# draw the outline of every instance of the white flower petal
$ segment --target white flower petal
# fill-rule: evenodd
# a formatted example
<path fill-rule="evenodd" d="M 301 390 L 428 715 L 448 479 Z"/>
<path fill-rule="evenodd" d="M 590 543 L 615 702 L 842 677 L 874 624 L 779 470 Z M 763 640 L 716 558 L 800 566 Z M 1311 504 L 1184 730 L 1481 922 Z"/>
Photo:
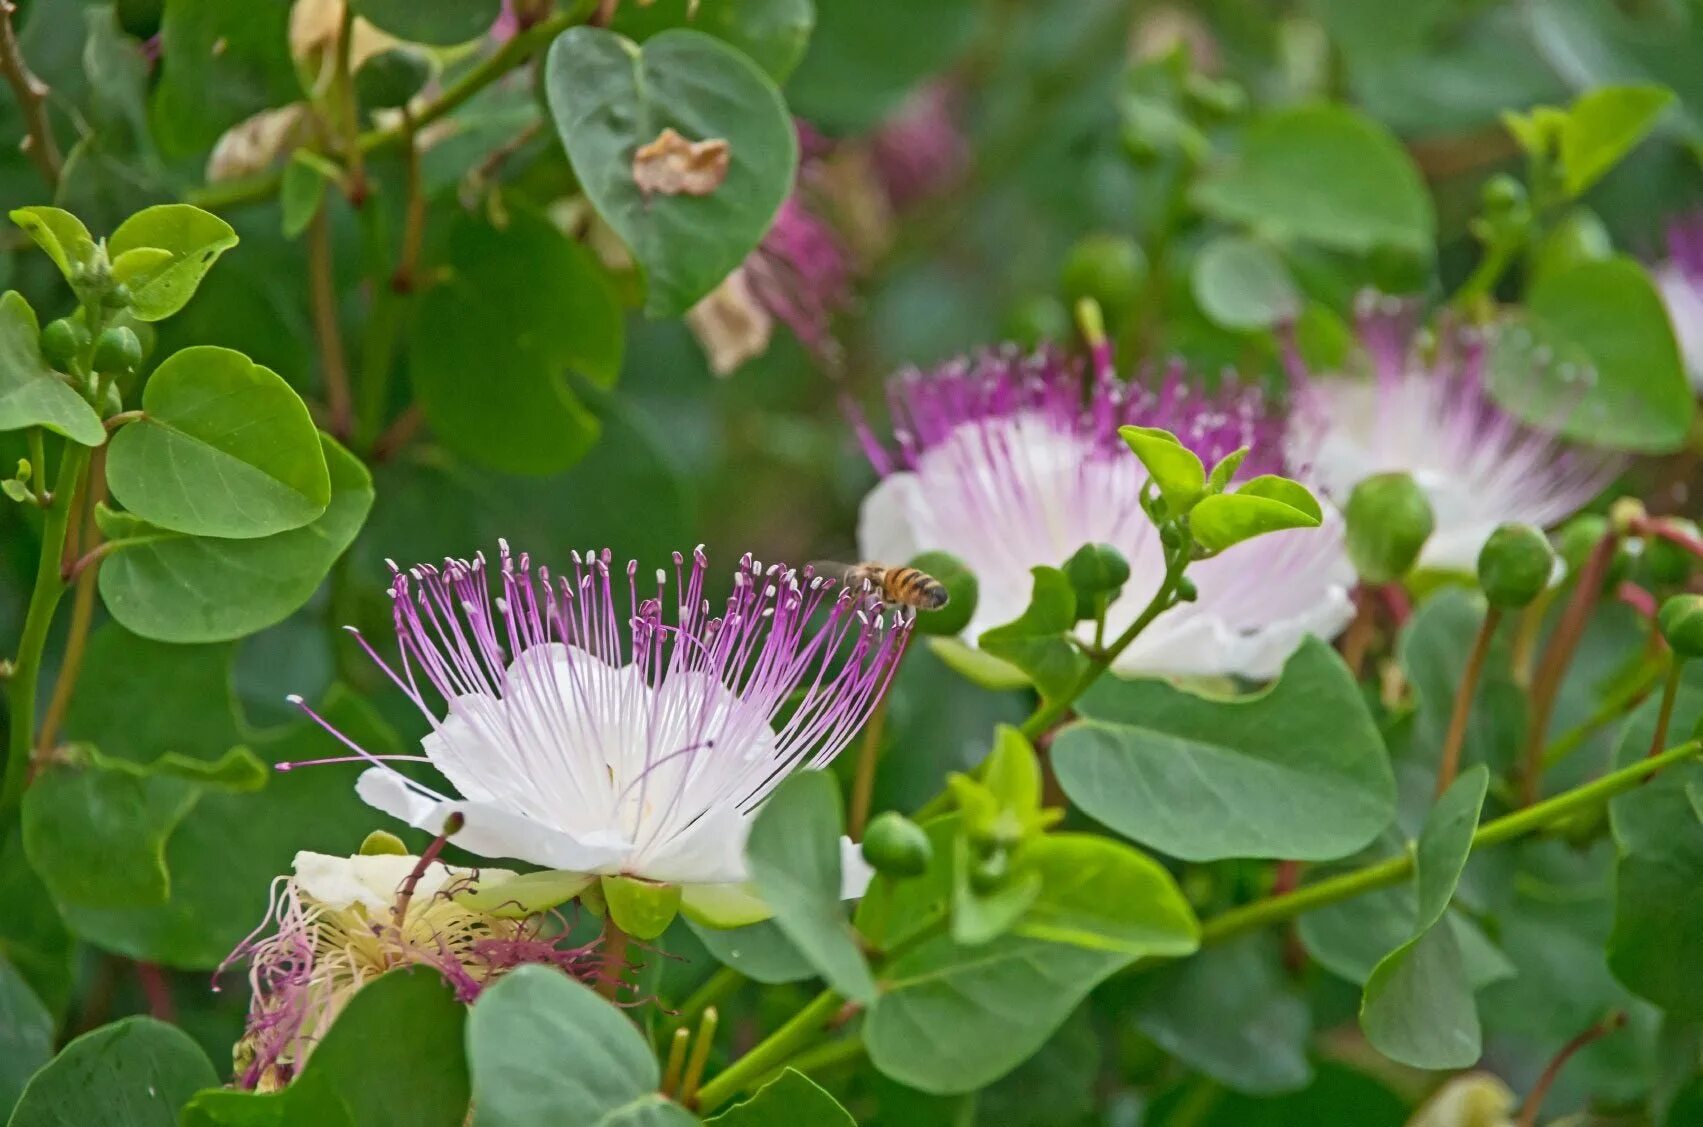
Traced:
<path fill-rule="evenodd" d="M 578 838 L 491 804 L 442 799 L 411 786 L 401 774 L 384 768 L 370 768 L 357 779 L 356 792 L 367 803 L 418 828 L 441 834 L 445 820 L 451 813 L 461 813 L 466 824 L 450 839 L 459 847 L 482 856 L 518 859 L 550 868 L 592 872 L 613 872 L 632 845 L 607 832 Z"/>
<path fill-rule="evenodd" d="M 911 514 L 919 504 L 918 482 L 915 473 L 901 472 L 891 474 L 880 481 L 863 500 L 859 512 L 857 537 L 859 554 L 864 559 L 896 564 L 905 564 L 922 551 L 911 524 Z"/>
<path fill-rule="evenodd" d="M 842 875 L 841 899 L 857 899 L 863 896 L 875 872 L 863 857 L 858 843 L 853 841 L 847 836 L 842 836 L 840 840 Z"/>

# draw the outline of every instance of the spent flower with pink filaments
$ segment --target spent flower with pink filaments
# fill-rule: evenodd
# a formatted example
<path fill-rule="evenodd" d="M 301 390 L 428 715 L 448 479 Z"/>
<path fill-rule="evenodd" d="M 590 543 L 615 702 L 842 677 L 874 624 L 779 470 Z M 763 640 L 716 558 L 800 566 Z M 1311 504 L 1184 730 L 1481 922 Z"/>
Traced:
<path fill-rule="evenodd" d="M 1130 625 L 1164 580 L 1166 552 L 1139 500 L 1148 474 L 1117 434 L 1123 424 L 1169 429 L 1209 466 L 1242 446 L 1250 449 L 1237 478 L 1284 470 L 1282 422 L 1261 390 L 1227 375 L 1215 392 L 1188 378 L 1180 364 L 1120 380 L 1102 349 L 1090 375 L 1081 363 L 1046 349 L 1029 355 L 1007 346 L 953 361 L 931 371 L 900 371 L 887 385 L 895 448 L 889 449 L 860 418 L 858 425 L 865 450 L 882 480 L 862 504 L 859 545 L 864 557 L 900 563 L 928 550 L 944 550 L 961 559 L 978 578 L 979 600 L 964 637 L 972 643 L 984 630 L 1017 619 L 1031 599 L 1034 566 L 1060 566 L 1084 543 L 1107 543 L 1127 558 L 1132 575 L 1106 613 L 1107 638 Z M 1327 508 L 1323 527 L 1271 533 L 1188 567 L 1199 598 L 1163 613 L 1118 659 L 1113 669 L 1124 674 L 1272 676 L 1307 633 L 1330 637 L 1351 615 L 1340 518 Z"/>
<path fill-rule="evenodd" d="M 1653 269 L 1654 280 L 1666 306 L 1686 369 L 1694 389 L 1703 393 L 1703 210 L 1671 222 L 1667 231 L 1667 258 Z"/>
<path fill-rule="evenodd" d="M 972 153 L 970 144 L 958 122 L 956 90 L 949 82 L 937 81 L 918 88 L 869 137 L 870 157 L 890 207 L 896 212 L 906 211 L 919 203 L 940 196 L 962 180 L 971 165 Z"/>
<path fill-rule="evenodd" d="M 386 854 L 339 857 L 303 851 L 296 855 L 293 875 L 275 879 L 265 918 L 218 970 L 246 961 L 251 997 L 245 1032 L 233 1051 L 237 1085 L 266 1091 L 288 1085 L 355 993 L 370 981 L 397 967 L 424 966 L 440 973 L 464 1003 L 471 1003 L 492 980 L 516 966 L 532 963 L 551 965 L 587 981 L 596 975 L 596 946 L 569 943 L 559 917 L 504 918 L 466 905 L 462 895 L 514 877 L 508 870 L 456 868 L 410 855 Z"/>
<path fill-rule="evenodd" d="M 1491 341 L 1484 331 L 1459 325 L 1430 336 L 1415 331 L 1416 311 L 1410 302 L 1369 297 L 1361 301 L 1357 334 L 1371 376 L 1311 373 L 1292 347 L 1287 354 L 1295 400 L 1288 441 L 1291 458 L 1309 465 L 1313 479 L 1328 496 L 1343 502 L 1358 481 L 1381 472 L 1408 472 L 1429 496 L 1436 528 L 1422 551 L 1419 566 L 1472 573 L 1482 544 L 1497 526 L 1510 521 L 1548 528 L 1579 510 L 1607 486 L 1621 463 L 1617 457 L 1566 442 L 1549 429 L 1524 423 L 1492 398 L 1487 385 Z"/>
<path fill-rule="evenodd" d="M 652 590 L 630 563 L 623 578 L 611 568 L 610 552 L 574 554 L 571 568 L 560 576 L 503 547 L 494 577 L 482 557 L 396 572 L 391 592 L 401 659 L 396 667 L 365 648 L 434 728 L 422 741 L 424 757 L 454 788 L 448 793 L 410 777 L 338 736 L 371 765 L 355 784 L 362 799 L 414 826 L 439 834 L 452 813 L 465 820 L 449 840 L 476 855 L 521 859 L 550 869 L 682 886 L 682 909 L 715 923 L 728 902 L 743 900 L 748 919 L 763 917 L 746 892 L 745 840 L 755 811 L 793 770 L 824 767 L 847 745 L 885 693 L 910 634 L 910 617 L 887 610 L 867 591 L 841 589 L 833 579 L 744 557 L 733 576 L 732 593 L 718 604 L 707 592 L 708 562 L 702 549 L 675 557 L 673 575 L 658 569 Z M 845 841 L 846 896 L 860 895 L 869 871 Z"/>

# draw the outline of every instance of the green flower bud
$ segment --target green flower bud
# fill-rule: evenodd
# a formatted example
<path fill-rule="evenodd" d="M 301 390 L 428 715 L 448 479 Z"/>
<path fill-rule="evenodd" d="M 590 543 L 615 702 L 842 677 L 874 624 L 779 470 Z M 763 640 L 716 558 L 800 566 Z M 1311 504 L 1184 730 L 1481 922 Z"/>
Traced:
<path fill-rule="evenodd" d="M 1527 198 L 1526 190 L 1519 180 L 1505 172 L 1490 177 L 1483 186 L 1481 198 L 1486 212 L 1493 214 L 1504 214 L 1524 204 Z"/>
<path fill-rule="evenodd" d="M 40 338 L 41 349 L 49 364 L 60 371 L 70 371 L 74 362 L 88 343 L 89 335 L 85 326 L 70 318 L 62 318 L 51 322 L 42 330 Z"/>
<path fill-rule="evenodd" d="M 1644 538 L 1642 559 L 1650 579 L 1657 584 L 1679 584 L 1686 581 L 1699 564 L 1699 558 L 1685 548 L 1664 537 L 1652 534 Z M 1694 539 L 1700 538 L 1698 524 L 1683 518 L 1666 518 L 1662 523 Z"/>
<path fill-rule="evenodd" d="M 93 357 L 93 369 L 100 373 L 121 373 L 130 371 L 140 364 L 143 354 L 140 340 L 132 329 L 122 326 L 116 326 L 104 330 L 96 342 Z"/>
<path fill-rule="evenodd" d="M 415 96 L 430 78 L 431 70 L 429 61 L 419 53 L 403 48 L 393 48 L 370 56 L 360 66 L 353 77 L 359 105 L 369 110 L 398 108 Z"/>
<path fill-rule="evenodd" d="M 969 875 L 969 882 L 975 892 L 986 895 L 995 891 L 1006 882 L 1010 873 L 1010 863 L 1008 850 L 997 848 L 972 863 Z"/>
<path fill-rule="evenodd" d="M 1434 514 L 1428 498 L 1419 485 L 1406 473 L 1385 473 L 1369 477 L 1356 484 L 1345 509 L 1347 550 L 1359 576 L 1368 583 L 1380 584 L 1398 581 L 1412 569 L 1434 528 Z"/>
<path fill-rule="evenodd" d="M 1553 573 L 1555 556 L 1547 540 L 1539 530 L 1525 524 L 1506 523 L 1494 530 L 1481 549 L 1477 563 L 1479 583 L 1491 605 L 1501 609 L 1517 609 L 1526 606 L 1545 589 Z"/>
<path fill-rule="evenodd" d="M 1663 637 L 1679 659 L 1689 659 L 1703 656 L 1703 595 L 1686 593 L 1672 596 L 1663 603 L 1658 612 L 1657 623 Z"/>
<path fill-rule="evenodd" d="M 926 833 L 916 823 L 895 811 L 887 811 L 876 816 L 868 825 L 861 847 L 862 856 L 877 872 L 895 879 L 904 879 L 919 876 L 927 870 L 933 855 L 932 845 Z"/>
<path fill-rule="evenodd" d="M 1197 585 L 1188 576 L 1180 576 L 1176 583 L 1176 597 L 1179 602 L 1193 602 L 1197 600 L 1199 594 Z"/>
<path fill-rule="evenodd" d="M 1566 565 L 1570 574 L 1576 574 L 1584 565 L 1596 543 L 1607 533 L 1609 526 L 1607 519 L 1599 514 L 1587 513 L 1578 515 L 1566 523 L 1556 534 L 1556 550 Z"/>
<path fill-rule="evenodd" d="M 1092 617 L 1095 598 L 1117 592 L 1128 580 L 1131 574 L 1128 562 L 1116 549 L 1107 544 L 1089 543 L 1077 550 L 1065 564 L 1063 569 L 1077 596 L 1079 615 Z"/>
<path fill-rule="evenodd" d="M 1174 551 L 1183 543 L 1183 534 L 1177 525 L 1168 522 L 1160 525 L 1159 532 L 1161 542 L 1164 547 Z"/>
<path fill-rule="evenodd" d="M 1005 312 L 1004 338 L 1029 349 L 1048 341 L 1069 340 L 1071 331 L 1070 312 L 1059 299 L 1048 293 L 1034 297 L 1027 297 Z"/>
<path fill-rule="evenodd" d="M 1061 274 L 1061 286 L 1068 305 L 1073 307 L 1084 297 L 1091 298 L 1099 304 L 1109 324 L 1115 327 L 1121 315 L 1135 303 L 1147 273 L 1147 262 L 1139 244 L 1127 236 L 1101 233 L 1087 236 L 1077 242 L 1070 252 Z"/>

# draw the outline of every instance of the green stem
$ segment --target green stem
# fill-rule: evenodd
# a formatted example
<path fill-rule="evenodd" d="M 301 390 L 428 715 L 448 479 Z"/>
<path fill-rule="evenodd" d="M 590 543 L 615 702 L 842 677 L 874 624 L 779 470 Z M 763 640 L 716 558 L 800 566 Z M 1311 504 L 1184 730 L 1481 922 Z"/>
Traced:
<path fill-rule="evenodd" d="M 1031 740 L 1044 733 L 1065 716 L 1074 703 L 1115 661 L 1158 616 L 1173 605 L 1178 581 L 1182 576 L 1189 558 L 1186 548 L 1168 556 L 1165 576 L 1159 588 L 1136 620 L 1108 647 L 1095 651 L 1083 673 L 1069 689 L 1056 698 L 1043 701 L 1021 726 L 1022 733 Z"/>
<path fill-rule="evenodd" d="M 1207 921 L 1202 930 L 1202 946 L 1220 942 L 1359 895 L 1398 884 L 1414 871 L 1414 855 L 1409 853 L 1303 887 L 1285 895 L 1264 899 L 1230 911 Z M 1657 771 L 1696 755 L 1702 745 L 1695 739 L 1607 774 L 1587 784 L 1526 807 L 1480 826 L 1472 838 L 1473 849 L 1501 844 L 1547 826 L 1629 790 Z"/>
<path fill-rule="evenodd" d="M 1665 683 L 1656 725 L 1648 753 L 1648 757 L 1655 757 L 1665 745 L 1681 680 L 1683 669 L 1683 660 L 1675 654 Z"/>
<path fill-rule="evenodd" d="M 746 980 L 744 975 L 730 967 L 721 966 L 681 1004 L 677 1021 L 682 1026 L 688 1026 L 708 1007 L 719 1004 L 738 989 Z"/>
<path fill-rule="evenodd" d="M 0 788 L 0 830 L 9 825 L 27 783 L 34 736 L 37 689 L 45 645 L 56 608 L 68 585 L 62 572 L 64 550 L 74 494 L 92 453 L 91 448 L 67 440 L 59 471 L 45 515 L 36 578 L 26 614 L 18 652 L 8 686 L 9 712 L 9 737 L 3 784 Z"/>
<path fill-rule="evenodd" d="M 534 52 L 568 28 L 583 22 L 596 5 L 590 0 L 580 0 L 569 10 L 560 12 L 513 37 L 491 55 L 473 67 L 412 117 L 412 129 L 421 128 L 458 108 L 495 81 L 525 61 Z M 264 200 L 277 193 L 281 185 L 281 173 L 277 172 L 207 186 L 186 193 L 186 200 L 201 207 L 215 210 Z M 355 146 L 363 154 L 401 141 L 408 130 L 403 125 L 389 128 L 368 130 L 360 135 Z"/>
<path fill-rule="evenodd" d="M 695 1108 L 701 1112 L 713 1110 L 792 1056 L 830 1020 L 843 1004 L 843 997 L 831 990 L 824 990 L 776 1031 L 722 1071 L 699 1090 Z"/>
<path fill-rule="evenodd" d="M 1565 759 L 1585 743 L 1590 736 L 1607 724 L 1618 718 L 1643 698 L 1663 679 L 1665 672 L 1664 663 L 1658 662 L 1649 666 L 1635 679 L 1611 695 L 1586 719 L 1554 740 L 1543 753 L 1543 766 L 1546 770 Z"/>

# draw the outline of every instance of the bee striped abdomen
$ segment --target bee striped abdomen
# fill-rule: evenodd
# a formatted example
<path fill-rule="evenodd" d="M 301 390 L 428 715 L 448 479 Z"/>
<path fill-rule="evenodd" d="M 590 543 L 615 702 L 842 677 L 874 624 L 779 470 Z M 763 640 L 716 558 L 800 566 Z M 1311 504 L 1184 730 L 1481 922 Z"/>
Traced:
<path fill-rule="evenodd" d="M 889 568 L 884 576 L 883 595 L 887 602 L 929 610 L 939 609 L 947 604 L 949 596 L 945 586 L 927 573 L 911 567 Z"/>

